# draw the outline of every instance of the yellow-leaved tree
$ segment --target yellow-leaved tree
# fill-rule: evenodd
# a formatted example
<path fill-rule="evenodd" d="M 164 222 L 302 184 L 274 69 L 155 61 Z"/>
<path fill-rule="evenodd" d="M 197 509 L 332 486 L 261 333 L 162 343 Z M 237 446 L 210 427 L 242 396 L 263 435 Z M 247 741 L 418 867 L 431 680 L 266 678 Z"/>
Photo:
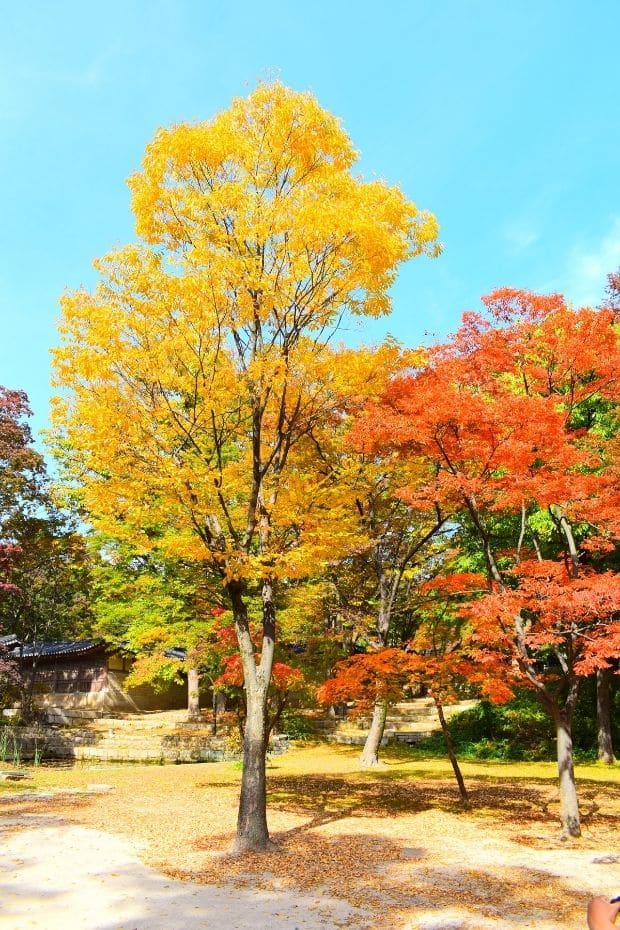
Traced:
<path fill-rule="evenodd" d="M 217 571 L 233 612 L 247 695 L 244 759 L 236 849 L 266 849 L 269 844 L 265 798 L 266 703 L 273 658 L 279 585 L 317 569 L 354 545 L 359 529 L 353 499 L 330 462 L 332 445 L 340 440 L 348 404 L 380 393 L 400 354 L 390 343 L 377 350 L 351 350 L 332 344 L 343 314 L 378 316 L 390 310 L 388 290 L 399 264 L 415 254 L 437 255 L 437 226 L 433 215 L 418 210 L 399 190 L 380 181 L 365 183 L 350 172 L 357 156 L 338 120 L 321 108 L 312 95 L 265 83 L 210 121 L 161 129 L 147 147 L 142 169 L 130 179 L 139 244 L 118 249 L 96 263 L 102 279 L 93 292 L 77 291 L 62 298 L 61 346 L 55 353 L 55 378 L 60 390 L 55 406 L 56 442 L 90 520 L 98 529 L 138 547 L 156 546 Z M 248 623 L 247 598 L 258 594 L 262 603 L 262 639 L 256 650 Z"/>

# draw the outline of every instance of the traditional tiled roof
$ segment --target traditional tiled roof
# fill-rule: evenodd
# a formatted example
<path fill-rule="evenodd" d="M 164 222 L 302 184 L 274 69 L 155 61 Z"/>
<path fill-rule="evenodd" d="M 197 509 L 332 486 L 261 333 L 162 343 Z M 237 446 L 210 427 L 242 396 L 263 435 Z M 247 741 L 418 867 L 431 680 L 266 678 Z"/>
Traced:
<path fill-rule="evenodd" d="M 48 657 L 53 656 L 74 655 L 84 653 L 103 645 L 100 641 L 92 639 L 64 641 L 49 641 L 21 644 L 17 636 L 12 635 L 0 637 L 0 646 L 3 645 L 10 650 L 12 656 L 19 658 L 29 658 L 35 656 Z M 173 647 L 164 653 L 165 657 L 184 661 L 186 657 L 186 650 L 181 647 Z"/>
<path fill-rule="evenodd" d="M 182 661 L 186 660 L 186 649 L 181 647 L 174 647 L 164 652 L 164 656 L 168 658 L 173 658 Z"/>
<path fill-rule="evenodd" d="M 38 642 L 21 645 L 15 637 L 15 642 L 17 643 L 11 651 L 13 656 L 25 658 L 36 656 L 51 656 L 72 655 L 87 652 L 99 646 L 101 644 L 94 639 L 64 641 Z"/>

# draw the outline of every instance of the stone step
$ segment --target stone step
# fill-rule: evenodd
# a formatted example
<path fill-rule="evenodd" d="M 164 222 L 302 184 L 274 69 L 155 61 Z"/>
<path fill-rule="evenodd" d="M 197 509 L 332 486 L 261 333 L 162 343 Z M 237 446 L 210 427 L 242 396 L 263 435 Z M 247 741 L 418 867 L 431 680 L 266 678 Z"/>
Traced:
<path fill-rule="evenodd" d="M 127 762 L 151 762 L 155 763 L 176 762 L 196 762 L 219 761 L 236 758 L 235 754 L 230 754 L 226 750 L 214 749 L 207 747 L 192 749 L 169 749 L 149 750 L 133 748 L 129 750 L 115 749 L 104 750 L 97 747 L 84 747 L 76 750 L 74 758 L 84 761 Z"/>
<path fill-rule="evenodd" d="M 439 719 L 434 720 L 431 718 L 424 720 L 401 722 L 400 721 L 396 724 L 388 722 L 386 724 L 385 730 L 392 733 L 411 732 L 423 732 L 441 729 Z"/>
<path fill-rule="evenodd" d="M 143 731 L 168 729 L 172 726 L 183 725 L 187 723 L 187 715 L 185 711 L 176 711 L 163 714 L 158 713 L 141 716 L 128 717 L 114 716 L 102 716 L 101 711 L 84 708 L 74 709 L 51 705 L 45 708 L 46 722 L 52 725 L 76 726 L 82 723 L 96 730 L 114 729 L 119 730 Z M 205 718 L 204 722 L 192 722 L 192 726 L 203 727 L 210 727 L 211 719 Z"/>
<path fill-rule="evenodd" d="M 168 738 L 164 737 L 157 746 L 148 746 L 137 744 L 130 745 L 108 743 L 75 747 L 75 758 L 85 761 L 127 762 L 150 763 L 229 761 L 238 759 L 238 754 L 230 750 L 224 737 L 216 738 L 210 737 L 208 744 L 199 738 L 187 740 L 178 734 L 171 734 Z M 288 749 L 288 738 L 284 736 L 276 736 L 270 742 L 269 752 L 273 755 L 281 754 Z"/>
<path fill-rule="evenodd" d="M 439 722 L 438 716 L 436 715 L 413 715 L 406 717 L 395 717 L 389 714 L 386 719 L 386 727 L 395 729 L 422 726 L 432 726 Z M 335 728 L 336 730 L 344 726 L 361 729 L 369 729 L 371 722 L 371 717 L 365 717 L 354 718 L 344 721 Z"/>
<path fill-rule="evenodd" d="M 229 750 L 226 732 L 222 728 L 216 738 L 212 734 L 210 720 L 188 723 L 186 711 L 172 711 L 123 718 L 109 717 L 92 720 L 80 728 L 63 726 L 57 727 L 38 724 L 28 727 L 11 727 L 11 735 L 22 758 L 33 758 L 37 752 L 44 761 L 55 758 L 74 759 L 87 761 L 178 762 L 219 761 L 225 759 L 236 759 L 237 755 Z M 283 751 L 289 746 L 286 739 L 273 740 L 270 751 L 275 754 Z"/>
<path fill-rule="evenodd" d="M 423 698 L 418 698 L 408 701 L 398 702 L 392 705 L 392 710 L 396 712 L 402 712 L 406 713 L 413 709 L 418 709 L 426 707 L 435 707 L 434 700 L 429 697 L 421 697 Z"/>
<path fill-rule="evenodd" d="M 413 744 L 442 730 L 434 703 L 427 705 L 433 713 L 401 715 L 397 716 L 390 714 L 387 718 L 382 745 L 395 742 Z M 355 745 L 361 745 L 365 742 L 371 722 L 371 717 L 359 717 L 337 722 L 331 732 L 323 734 L 328 742 Z M 447 719 L 478 704 L 475 699 L 444 706 L 444 714 Z M 417 702 L 395 705 L 401 709 L 414 707 Z"/>
<path fill-rule="evenodd" d="M 366 734 L 362 733 L 356 734 L 354 733 L 338 732 L 327 736 L 327 742 L 335 744 L 346 745 L 356 745 L 363 746 L 366 740 Z M 387 734 L 385 734 L 381 742 L 381 746 L 385 747 L 389 741 Z"/>
<path fill-rule="evenodd" d="M 439 728 L 439 722 L 436 708 L 432 698 L 419 698 L 412 701 L 398 703 L 389 708 L 386 724 L 387 729 L 416 731 L 421 728 L 425 728 L 433 730 Z M 370 726 L 372 716 L 366 713 L 355 717 L 350 710 L 348 717 L 338 718 L 329 716 L 315 717 L 308 717 L 311 723 L 317 733 L 325 735 L 344 731 L 361 730 L 367 730 Z M 444 714 L 448 720 L 453 714 L 467 709 L 475 705 L 478 701 L 472 700 L 466 700 L 453 705 L 444 705 Z"/>
<path fill-rule="evenodd" d="M 151 723 L 147 723 L 140 721 L 133 722 L 125 720 L 112 720 L 104 718 L 93 722 L 92 729 L 100 731 L 112 730 L 120 732 L 138 732 L 142 733 L 155 732 L 160 732 L 163 730 L 169 730 L 178 723 L 167 723 L 163 722 Z"/>
<path fill-rule="evenodd" d="M 400 743 L 413 744 L 431 736 L 437 731 L 431 730 L 409 731 L 395 732 L 385 730 L 381 743 L 382 747 L 395 743 Z M 327 742 L 337 744 L 363 746 L 366 741 L 367 733 L 362 732 L 358 733 L 337 732 L 326 736 Z"/>

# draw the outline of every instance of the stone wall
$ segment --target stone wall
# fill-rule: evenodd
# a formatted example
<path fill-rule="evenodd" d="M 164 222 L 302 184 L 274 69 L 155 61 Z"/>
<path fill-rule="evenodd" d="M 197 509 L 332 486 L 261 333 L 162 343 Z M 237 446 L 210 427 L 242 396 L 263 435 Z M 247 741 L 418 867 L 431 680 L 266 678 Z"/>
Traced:
<path fill-rule="evenodd" d="M 181 724 L 174 726 L 151 728 L 146 727 L 148 720 L 137 718 L 133 726 L 131 720 L 116 721 L 112 719 L 98 722 L 104 724 L 104 728 L 61 728 L 42 726 L 0 726 L 0 750 L 3 745 L 3 734 L 6 733 L 4 760 L 10 762 L 17 758 L 24 761 L 32 761 L 38 754 L 38 762 L 59 759 L 72 759 L 79 761 L 162 763 L 178 763 L 238 760 L 241 756 L 239 747 L 225 735 L 212 736 L 210 725 Z M 288 738 L 275 735 L 270 742 L 270 754 L 280 754 L 288 749 Z"/>
<path fill-rule="evenodd" d="M 39 754 L 39 760 L 58 759 L 71 759 L 76 757 L 76 751 L 77 747 L 92 745 L 96 740 L 96 734 L 86 729 L 63 730 L 44 726 L 0 726 L 0 756 L 4 755 L 4 761 L 13 761 L 19 759 L 26 761 L 32 761 Z"/>
<path fill-rule="evenodd" d="M 124 691 L 123 686 L 127 673 L 108 670 L 108 688 L 116 703 L 113 709 L 120 709 L 120 703 L 131 704 L 133 710 L 143 711 L 181 709 L 187 707 L 187 682 L 170 684 L 163 690 L 157 690 L 147 684 Z M 130 709 L 125 705 L 125 710 Z"/>
<path fill-rule="evenodd" d="M 56 692 L 38 693 L 36 697 L 36 707 L 45 713 L 47 723 L 61 725 L 78 725 L 82 722 L 115 713 L 136 713 L 157 710 L 181 709 L 187 706 L 187 684 L 172 684 L 163 691 L 158 691 L 147 684 L 125 691 L 123 687 L 127 673 L 122 671 L 108 670 L 107 675 L 106 687 L 101 690 L 85 692 L 61 693 Z"/>

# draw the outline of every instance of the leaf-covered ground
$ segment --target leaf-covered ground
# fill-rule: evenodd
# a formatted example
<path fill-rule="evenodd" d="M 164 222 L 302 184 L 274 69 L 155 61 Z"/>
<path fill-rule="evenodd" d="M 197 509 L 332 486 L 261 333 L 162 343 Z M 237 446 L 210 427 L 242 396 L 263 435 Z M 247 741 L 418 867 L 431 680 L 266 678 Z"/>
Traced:
<path fill-rule="evenodd" d="M 357 752 L 344 747 L 298 748 L 272 761 L 269 768 L 270 828 L 280 851 L 235 859 L 226 856 L 234 832 L 240 771 L 231 764 L 168 766 L 115 766 L 36 770 L 27 790 L 86 786 L 95 781 L 115 786 L 113 793 L 89 795 L 59 795 L 53 799 L 14 801 L 0 807 L 25 814 L 47 808 L 73 822 L 130 837 L 143 843 L 143 860 L 172 876 L 210 884 L 234 883 L 241 887 L 297 891 L 323 896 L 341 897 L 361 909 L 365 916 L 354 917 L 349 926 L 420 930 L 508 928 L 516 930 L 571 930 L 584 926 L 585 904 L 591 894 L 620 891 L 620 855 L 616 855 L 618 817 L 620 813 L 620 768 L 586 767 L 578 771 L 585 833 L 579 841 L 560 842 L 557 818 L 557 794 L 554 765 L 465 764 L 464 770 L 472 800 L 471 809 L 463 809 L 446 763 L 439 760 L 414 761 L 403 753 L 387 754 L 385 767 L 369 773 L 357 770 Z"/>

